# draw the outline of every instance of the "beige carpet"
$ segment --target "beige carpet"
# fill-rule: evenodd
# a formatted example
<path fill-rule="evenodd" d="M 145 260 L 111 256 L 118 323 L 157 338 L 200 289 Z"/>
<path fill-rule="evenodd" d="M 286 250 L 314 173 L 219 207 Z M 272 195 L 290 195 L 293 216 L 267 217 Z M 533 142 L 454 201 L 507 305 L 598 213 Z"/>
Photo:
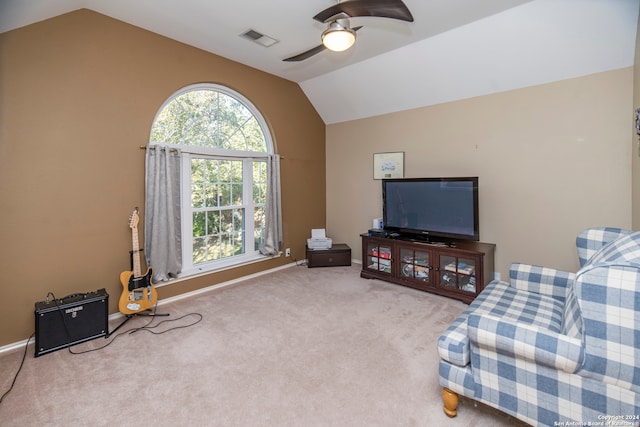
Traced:
<path fill-rule="evenodd" d="M 462 399 L 457 418 L 449 419 L 443 414 L 438 379 L 437 337 L 466 306 L 461 302 L 381 281 L 360 279 L 358 266 L 321 268 L 292 267 L 235 285 L 160 306 L 158 312 L 170 312 L 170 320 L 195 311 L 204 317 L 197 325 L 156 335 L 143 331 L 121 335 L 105 349 L 80 355 L 70 354 L 66 349 L 34 358 L 31 344 L 27 359 L 14 388 L 0 406 L 0 426 L 111 426 L 115 425 L 266 426 L 511 426 L 521 424 L 493 409 Z M 0 355 L 0 394 L 8 389 L 23 352 L 15 351 Z M 102 346 L 109 341 L 102 338 L 73 347 L 74 352 Z M 196 318 L 192 316 L 157 327 L 154 332 L 189 323 Z M 147 324 L 146 318 L 133 318 L 121 331 Z"/>

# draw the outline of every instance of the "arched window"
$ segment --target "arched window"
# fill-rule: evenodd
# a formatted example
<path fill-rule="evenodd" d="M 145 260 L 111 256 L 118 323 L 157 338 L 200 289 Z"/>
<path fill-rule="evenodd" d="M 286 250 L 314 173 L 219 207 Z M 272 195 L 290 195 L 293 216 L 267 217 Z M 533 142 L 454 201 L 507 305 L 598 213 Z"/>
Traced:
<path fill-rule="evenodd" d="M 250 101 L 238 93 L 226 87 L 213 84 L 199 84 L 186 87 L 172 95 L 159 110 L 153 122 L 150 138 L 150 146 L 179 147 L 182 154 L 181 167 L 181 188 L 182 274 L 186 275 L 199 271 L 215 269 L 249 261 L 261 257 L 258 250 L 265 237 L 265 208 L 267 189 L 267 158 L 274 150 L 269 130 L 264 119 Z"/>

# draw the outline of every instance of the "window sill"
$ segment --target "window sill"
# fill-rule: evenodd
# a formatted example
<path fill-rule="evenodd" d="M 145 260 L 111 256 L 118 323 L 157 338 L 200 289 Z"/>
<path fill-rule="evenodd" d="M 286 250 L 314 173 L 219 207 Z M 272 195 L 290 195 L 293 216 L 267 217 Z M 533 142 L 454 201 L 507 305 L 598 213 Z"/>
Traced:
<path fill-rule="evenodd" d="M 227 270 L 243 266 L 278 258 L 283 255 L 281 251 L 278 255 L 272 256 L 267 256 L 257 253 L 242 257 L 237 257 L 224 262 L 213 263 L 208 265 L 204 265 L 192 268 L 181 272 L 177 278 L 153 284 L 157 288 L 195 278 L 213 273 Z"/>

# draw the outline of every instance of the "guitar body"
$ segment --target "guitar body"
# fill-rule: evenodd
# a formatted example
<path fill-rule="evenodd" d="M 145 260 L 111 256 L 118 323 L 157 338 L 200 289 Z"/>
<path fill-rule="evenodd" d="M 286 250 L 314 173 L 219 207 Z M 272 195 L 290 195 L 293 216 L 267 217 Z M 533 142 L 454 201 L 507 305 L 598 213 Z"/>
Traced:
<path fill-rule="evenodd" d="M 120 312 L 126 315 L 132 315 L 150 309 L 156 304 L 157 298 L 157 293 L 151 281 L 152 275 L 152 269 L 148 268 L 147 272 L 143 275 L 141 271 L 140 252 L 137 226 L 139 221 L 138 212 L 138 208 L 135 208 L 129 219 L 129 226 L 132 231 L 132 247 L 131 256 L 133 271 L 123 271 L 120 275 L 120 281 L 123 287 L 123 291 L 120 297 L 118 307 Z"/>
<path fill-rule="evenodd" d="M 128 315 L 133 314 L 147 310 L 153 307 L 157 301 L 157 292 L 151 281 L 152 273 L 152 269 L 148 269 L 145 275 L 139 277 L 135 277 L 134 273 L 130 271 L 123 271 L 120 275 L 120 281 L 123 287 L 119 302 L 119 311 L 124 314 Z"/>

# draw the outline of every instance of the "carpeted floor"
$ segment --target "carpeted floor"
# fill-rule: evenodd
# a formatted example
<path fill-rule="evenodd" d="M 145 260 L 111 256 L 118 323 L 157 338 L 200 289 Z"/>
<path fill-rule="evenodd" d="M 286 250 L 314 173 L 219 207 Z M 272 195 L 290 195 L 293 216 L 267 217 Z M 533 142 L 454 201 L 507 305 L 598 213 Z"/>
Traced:
<path fill-rule="evenodd" d="M 158 312 L 168 312 L 173 322 L 166 322 L 153 329 L 121 334 L 105 349 L 77 355 L 66 349 L 34 358 L 31 344 L 24 367 L 13 390 L 0 405 L 0 426 L 96 426 L 129 425 L 250 426 L 511 426 L 523 424 L 493 409 L 462 398 L 457 417 L 449 420 L 443 413 L 438 374 L 437 336 L 467 307 L 461 302 L 381 281 L 360 279 L 358 265 L 350 267 L 320 268 L 293 267 L 158 307 Z M 22 350 L 0 355 L 0 395 L 9 387 L 22 356 Z M 106 340 L 101 338 L 71 348 L 74 353 L 100 347 L 113 340 L 115 335 Z M 147 324 L 148 318 L 133 318 L 118 333 Z M 196 321 L 199 317 L 192 313 L 202 314 L 202 321 L 189 327 L 160 332 Z"/>

